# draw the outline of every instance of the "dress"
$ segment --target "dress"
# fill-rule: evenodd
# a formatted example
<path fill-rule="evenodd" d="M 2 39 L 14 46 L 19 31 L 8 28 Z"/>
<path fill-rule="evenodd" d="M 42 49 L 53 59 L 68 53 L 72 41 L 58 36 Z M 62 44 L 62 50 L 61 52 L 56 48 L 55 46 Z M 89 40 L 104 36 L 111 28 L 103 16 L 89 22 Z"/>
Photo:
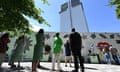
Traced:
<path fill-rule="evenodd" d="M 41 34 L 36 34 L 36 46 L 35 44 L 34 48 L 33 61 L 40 60 L 41 60 L 41 59 L 43 56 L 43 50 L 45 37 L 44 34 L 40 33 Z"/>
<path fill-rule="evenodd" d="M 24 53 L 24 47 L 25 43 L 24 38 L 22 39 L 17 39 L 15 43 L 16 44 L 16 48 L 14 49 L 13 50 L 11 56 L 11 61 L 20 61 L 24 58 L 22 58 Z"/>

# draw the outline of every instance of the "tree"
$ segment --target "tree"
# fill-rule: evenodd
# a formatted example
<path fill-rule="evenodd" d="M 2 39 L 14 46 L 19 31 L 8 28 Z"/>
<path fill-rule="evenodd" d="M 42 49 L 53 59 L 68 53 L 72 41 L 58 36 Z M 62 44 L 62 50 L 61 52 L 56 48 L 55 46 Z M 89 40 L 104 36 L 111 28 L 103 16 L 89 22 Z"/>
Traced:
<path fill-rule="evenodd" d="M 15 34 L 17 32 L 19 32 L 30 33 L 31 31 L 30 27 L 32 26 L 30 24 L 29 21 L 24 17 L 27 16 L 36 20 L 41 24 L 45 24 L 49 26 L 48 22 L 41 16 L 41 12 L 42 14 L 43 12 L 42 10 L 35 7 L 34 0 L 0 0 L 0 32 L 13 32 Z M 46 0 L 40 0 L 44 3 L 42 4 L 48 4 L 48 1 Z"/>
<path fill-rule="evenodd" d="M 110 0 L 110 6 L 115 6 L 116 10 L 116 14 L 118 19 L 120 19 L 120 0 Z"/>

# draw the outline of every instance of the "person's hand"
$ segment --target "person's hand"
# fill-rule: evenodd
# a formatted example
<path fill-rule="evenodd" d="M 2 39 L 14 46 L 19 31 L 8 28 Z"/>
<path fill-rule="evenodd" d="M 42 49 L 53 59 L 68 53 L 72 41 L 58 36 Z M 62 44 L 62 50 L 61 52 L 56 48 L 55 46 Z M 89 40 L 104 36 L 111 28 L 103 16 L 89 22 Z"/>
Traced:
<path fill-rule="evenodd" d="M 63 48 L 61 51 L 61 54 L 63 54 Z"/>

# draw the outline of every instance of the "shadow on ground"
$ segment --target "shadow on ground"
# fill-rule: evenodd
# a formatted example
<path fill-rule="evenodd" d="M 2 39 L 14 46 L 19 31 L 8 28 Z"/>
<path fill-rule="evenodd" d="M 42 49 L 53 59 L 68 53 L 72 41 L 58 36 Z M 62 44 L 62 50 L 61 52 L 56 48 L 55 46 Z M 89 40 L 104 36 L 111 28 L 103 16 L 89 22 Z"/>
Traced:
<path fill-rule="evenodd" d="M 96 68 L 92 68 L 94 67 L 90 68 L 92 67 L 85 67 L 85 69 L 97 70 L 99 69 Z"/>
<path fill-rule="evenodd" d="M 25 66 L 27 67 L 22 68 L 24 67 L 19 67 L 18 69 L 18 67 L 10 69 L 11 68 L 0 68 L 0 72 L 27 72 L 25 71 L 30 72 L 31 72 L 32 68 L 31 70 L 31 67 Z M 59 72 L 56 70 L 52 71 L 51 69 L 41 66 L 42 67 L 38 69 L 46 70 L 50 70 L 50 72 Z M 98 70 L 98 69 L 91 67 L 85 67 L 85 69 Z M 60 72 L 71 72 L 69 71 L 65 71 L 64 70 L 60 71 Z"/>
<path fill-rule="evenodd" d="M 97 68 L 89 67 L 85 67 L 85 69 L 97 70 L 99 70 Z M 71 67 L 74 68 L 74 66 Z"/>

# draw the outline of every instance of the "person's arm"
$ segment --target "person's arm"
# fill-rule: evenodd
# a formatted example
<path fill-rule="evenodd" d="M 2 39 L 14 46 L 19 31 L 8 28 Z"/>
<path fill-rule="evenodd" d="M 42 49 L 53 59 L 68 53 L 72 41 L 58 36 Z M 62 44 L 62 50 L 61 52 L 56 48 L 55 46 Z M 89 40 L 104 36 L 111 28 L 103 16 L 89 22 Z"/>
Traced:
<path fill-rule="evenodd" d="M 82 49 L 82 39 L 80 35 L 80 43 Z"/>
<path fill-rule="evenodd" d="M 69 46 L 71 50 L 71 42 L 72 44 L 71 34 L 69 37 Z"/>
<path fill-rule="evenodd" d="M 17 38 L 14 45 L 14 49 L 16 49 L 18 39 Z"/>
<path fill-rule="evenodd" d="M 23 48 L 25 48 L 25 47 L 27 44 L 25 40 L 25 38 L 23 38 L 24 44 Z"/>
<path fill-rule="evenodd" d="M 72 41 L 71 34 L 69 37 L 69 48 L 72 55 L 72 51 L 71 47 Z"/>

